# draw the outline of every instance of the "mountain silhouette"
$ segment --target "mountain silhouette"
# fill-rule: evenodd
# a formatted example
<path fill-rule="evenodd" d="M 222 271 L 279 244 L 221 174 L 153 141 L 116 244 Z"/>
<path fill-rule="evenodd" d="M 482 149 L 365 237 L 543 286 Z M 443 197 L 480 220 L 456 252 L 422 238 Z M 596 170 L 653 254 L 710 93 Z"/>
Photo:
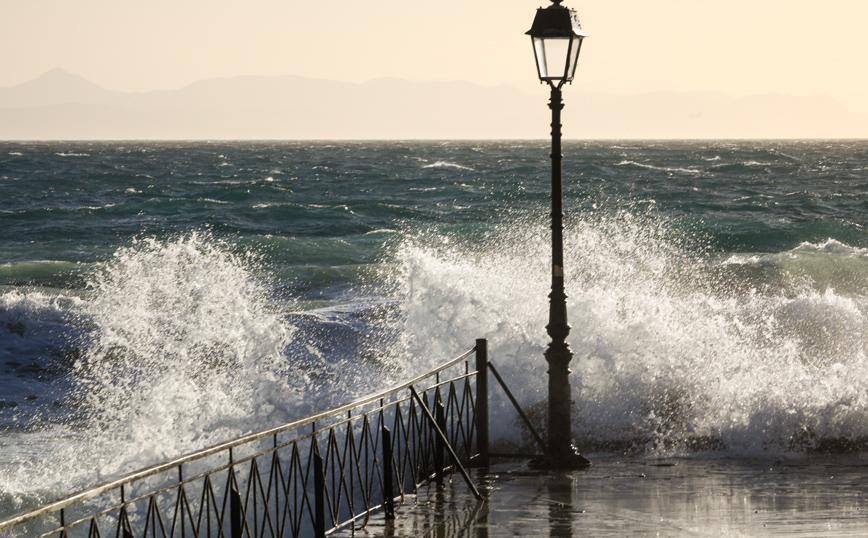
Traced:
<path fill-rule="evenodd" d="M 79 76 L 56 68 L 33 80 L 0 90 L 0 139 L 516 139 L 547 139 L 551 133 L 547 88 L 543 85 L 535 96 L 507 85 L 487 87 L 460 81 L 417 82 L 391 78 L 378 79 L 360 84 L 307 78 L 298 76 L 244 76 L 197 81 L 175 91 L 121 92 L 107 90 Z M 718 92 L 658 92 L 630 95 L 584 93 L 577 86 L 564 89 L 563 133 L 566 138 L 602 139 L 793 138 L 868 138 L 868 117 L 853 114 L 835 100 L 825 97 L 796 97 L 771 94 L 734 98 Z"/>

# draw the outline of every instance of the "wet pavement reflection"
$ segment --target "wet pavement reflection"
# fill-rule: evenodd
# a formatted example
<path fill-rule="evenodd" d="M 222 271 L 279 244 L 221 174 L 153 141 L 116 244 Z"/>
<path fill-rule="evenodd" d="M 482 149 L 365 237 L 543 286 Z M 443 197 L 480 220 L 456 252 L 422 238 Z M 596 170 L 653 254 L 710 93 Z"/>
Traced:
<path fill-rule="evenodd" d="M 487 471 L 475 470 L 472 476 L 486 500 L 477 503 L 458 475 L 439 489 L 433 485 L 407 497 L 394 522 L 385 522 L 379 514 L 363 529 L 356 528 L 355 536 L 469 538 L 524 537 L 572 538 L 582 536 L 868 536 L 868 459 L 848 456 L 839 458 L 813 457 L 784 461 L 711 459 L 657 460 L 634 458 L 595 458 L 595 465 L 586 471 L 550 472 L 529 470 L 525 463 L 497 464 Z M 348 529 L 337 536 L 350 536 Z"/>

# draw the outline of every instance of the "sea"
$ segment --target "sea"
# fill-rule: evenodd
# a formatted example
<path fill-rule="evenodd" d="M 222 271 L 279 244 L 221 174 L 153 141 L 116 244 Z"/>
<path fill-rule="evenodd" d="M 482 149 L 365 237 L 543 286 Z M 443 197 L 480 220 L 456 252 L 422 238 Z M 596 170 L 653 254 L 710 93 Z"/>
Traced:
<path fill-rule="evenodd" d="M 551 170 L 549 141 L 236 142 L 0 142 L 0 518 L 153 463 L 306 415 L 409 379 L 488 339 L 491 359 L 533 421 L 544 421 L 547 384 L 546 333 L 551 267 Z M 572 352 L 573 437 L 585 455 L 627 454 L 639 459 L 805 460 L 829 454 L 868 459 L 868 141 L 569 141 L 564 143 L 565 270 Z M 493 390 L 493 443 L 520 449 L 531 442 L 501 391 Z"/>

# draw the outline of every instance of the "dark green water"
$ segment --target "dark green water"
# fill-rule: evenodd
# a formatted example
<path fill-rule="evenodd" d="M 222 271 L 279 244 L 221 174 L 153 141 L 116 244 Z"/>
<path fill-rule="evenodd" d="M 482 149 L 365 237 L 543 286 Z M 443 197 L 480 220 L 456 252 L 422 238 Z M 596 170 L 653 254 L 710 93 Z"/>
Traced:
<path fill-rule="evenodd" d="M 4 143 L 0 143 L 0 392 L 0 488 L 12 499 L 56 492 L 110 475 L 283 420 L 406 377 L 456 354 L 481 337 L 489 338 L 493 358 L 527 407 L 535 410 L 544 399 L 550 194 L 548 148 L 545 142 L 355 143 Z M 565 145 L 566 264 L 576 408 L 575 437 L 587 451 L 750 456 L 842 450 L 864 454 L 868 444 L 868 143 L 864 142 L 570 142 Z M 523 442 L 505 401 L 493 405 L 508 442 Z"/>

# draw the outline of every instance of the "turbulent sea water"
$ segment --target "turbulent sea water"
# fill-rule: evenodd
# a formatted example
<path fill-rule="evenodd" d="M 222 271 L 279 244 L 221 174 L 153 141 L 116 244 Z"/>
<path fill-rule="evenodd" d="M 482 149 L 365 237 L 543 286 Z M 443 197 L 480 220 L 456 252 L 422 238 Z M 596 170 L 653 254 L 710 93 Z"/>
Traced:
<path fill-rule="evenodd" d="M 550 171 L 548 142 L 230 143 L 0 143 L 0 516 L 151 463 L 289 420 L 408 378 L 456 355 L 480 338 L 489 338 L 491 357 L 530 414 L 540 417 L 546 389 L 545 347 L 550 266 Z M 571 142 L 565 144 L 566 274 L 573 358 L 574 437 L 584 452 L 715 458 L 802 457 L 828 452 L 868 455 L 868 142 L 790 142 Z M 492 402 L 501 442 L 520 446 L 527 441 L 506 401 Z"/>

